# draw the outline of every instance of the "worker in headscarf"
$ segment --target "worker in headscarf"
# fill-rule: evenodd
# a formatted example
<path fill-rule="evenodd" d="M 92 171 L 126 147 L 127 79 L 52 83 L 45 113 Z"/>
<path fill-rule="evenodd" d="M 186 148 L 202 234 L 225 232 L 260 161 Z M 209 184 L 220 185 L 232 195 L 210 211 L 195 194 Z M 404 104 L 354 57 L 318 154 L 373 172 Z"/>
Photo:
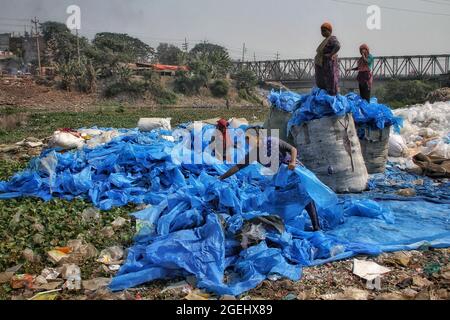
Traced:
<path fill-rule="evenodd" d="M 226 158 L 227 152 L 227 148 L 232 146 L 231 140 L 228 131 L 229 122 L 225 119 L 221 118 L 223 119 L 218 120 L 216 125 L 216 129 L 217 129 L 219 134 L 216 138 L 216 155 L 218 159 L 225 160 Z"/>
<path fill-rule="evenodd" d="M 335 96 L 338 92 L 339 69 L 338 64 L 337 54 L 340 49 L 340 44 L 336 37 L 332 35 L 332 25 L 326 21 L 321 27 L 321 32 L 324 39 L 317 49 L 317 53 L 315 57 L 315 72 L 316 86 L 327 91 L 329 95 Z"/>
<path fill-rule="evenodd" d="M 265 137 L 261 136 L 259 128 L 252 127 L 247 129 L 246 139 L 250 149 L 246 154 L 244 162 L 234 166 L 221 176 L 219 180 L 224 180 L 232 176 L 250 164 L 250 151 L 256 151 L 256 161 L 267 167 L 271 167 L 271 163 L 263 164 L 260 158 L 261 154 L 260 147 L 267 148 L 265 151 L 267 155 L 272 155 L 274 145 L 278 147 L 279 165 L 284 164 L 288 166 L 289 170 L 295 170 L 297 165 L 302 165 L 297 157 L 298 153 L 296 148 L 283 140 L 271 136 Z M 300 210 L 306 210 L 311 220 L 313 231 L 320 231 L 320 226 L 318 216 L 315 204 L 313 200 L 309 196 L 305 194 L 304 197 L 306 200 L 305 207 Z"/>
<path fill-rule="evenodd" d="M 370 53 L 369 48 L 367 44 L 362 44 L 359 49 L 360 49 L 361 58 L 358 60 L 357 67 L 356 67 L 347 71 L 358 71 L 357 79 L 359 86 L 360 96 L 366 100 L 370 103 L 371 91 L 372 86 L 373 82 L 373 76 L 372 72 L 374 60 L 374 57 Z"/>

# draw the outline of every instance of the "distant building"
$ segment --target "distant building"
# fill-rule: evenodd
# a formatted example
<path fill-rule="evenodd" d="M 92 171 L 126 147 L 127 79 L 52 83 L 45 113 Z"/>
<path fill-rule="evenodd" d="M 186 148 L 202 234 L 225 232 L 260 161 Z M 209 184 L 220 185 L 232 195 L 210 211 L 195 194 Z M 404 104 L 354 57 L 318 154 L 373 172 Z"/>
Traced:
<path fill-rule="evenodd" d="M 2 33 L 4 34 L 0 34 L 0 51 L 9 51 L 10 49 L 10 33 Z"/>

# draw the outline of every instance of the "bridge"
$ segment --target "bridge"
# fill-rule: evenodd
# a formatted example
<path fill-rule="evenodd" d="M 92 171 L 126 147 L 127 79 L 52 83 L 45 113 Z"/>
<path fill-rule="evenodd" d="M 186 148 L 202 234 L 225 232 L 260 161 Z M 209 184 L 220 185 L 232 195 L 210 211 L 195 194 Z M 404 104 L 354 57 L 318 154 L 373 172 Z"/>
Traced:
<path fill-rule="evenodd" d="M 373 68 L 374 80 L 379 81 L 384 81 L 392 79 L 409 80 L 437 80 L 450 73 L 450 54 L 443 54 L 441 55 L 425 55 L 403 56 L 382 56 L 374 57 L 374 66 Z M 277 60 L 236 62 L 233 66 L 233 71 L 246 70 L 252 70 L 260 81 L 275 81 L 280 82 L 291 88 L 306 88 L 311 87 L 314 83 L 314 74 L 315 72 L 314 59 L 295 59 L 291 60 Z M 349 69 L 356 67 L 359 57 L 354 57 L 350 58 L 339 58 L 339 68 L 341 84 L 347 87 L 354 87 L 357 75 L 357 71 L 346 71 Z"/>

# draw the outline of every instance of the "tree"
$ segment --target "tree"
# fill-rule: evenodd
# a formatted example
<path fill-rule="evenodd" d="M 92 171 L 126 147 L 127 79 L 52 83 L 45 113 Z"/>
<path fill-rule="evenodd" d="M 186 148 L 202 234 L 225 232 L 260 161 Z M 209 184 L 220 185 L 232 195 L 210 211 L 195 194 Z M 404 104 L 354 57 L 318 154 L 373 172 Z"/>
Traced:
<path fill-rule="evenodd" d="M 239 90 L 245 90 L 249 92 L 253 91 L 257 84 L 257 78 L 255 74 L 252 71 L 248 70 L 242 70 L 233 75 L 233 77 L 236 81 L 236 88 Z"/>
<path fill-rule="evenodd" d="M 200 63 L 205 65 L 211 78 L 216 79 L 223 78 L 230 71 L 232 63 L 227 50 L 222 46 L 206 42 L 198 44 L 190 51 L 189 55 L 189 59 L 191 62 L 191 64 L 196 63 Z"/>
<path fill-rule="evenodd" d="M 145 62 L 150 61 L 154 54 L 154 49 L 140 40 L 125 34 L 104 32 L 96 34 L 93 43 L 96 48 L 102 52 L 111 53 L 117 56 L 120 62 L 128 62 L 126 63 L 141 61 Z"/>
<path fill-rule="evenodd" d="M 173 45 L 172 45 L 165 43 L 160 43 L 158 47 L 157 48 L 157 52 L 156 56 L 159 62 L 159 63 L 163 64 L 172 65 L 179 65 L 180 63 L 181 57 L 183 53 L 181 49 Z"/>
<path fill-rule="evenodd" d="M 44 39 L 46 43 L 46 51 L 44 57 L 45 64 L 64 64 L 69 63 L 69 61 L 77 57 L 77 40 L 76 36 L 72 34 L 65 24 L 51 21 L 47 21 L 39 25 Z M 88 40 L 82 36 L 79 40 L 80 50 L 81 54 L 83 55 L 90 45 Z"/>

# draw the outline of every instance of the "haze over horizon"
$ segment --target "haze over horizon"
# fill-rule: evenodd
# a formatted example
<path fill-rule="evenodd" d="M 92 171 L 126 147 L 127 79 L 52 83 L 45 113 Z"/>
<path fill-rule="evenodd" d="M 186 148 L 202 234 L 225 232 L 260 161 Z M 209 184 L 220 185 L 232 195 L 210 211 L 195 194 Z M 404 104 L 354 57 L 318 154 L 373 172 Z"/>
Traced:
<path fill-rule="evenodd" d="M 191 49 L 196 43 L 207 41 L 225 46 L 229 51 L 232 58 L 239 59 L 242 55 L 242 47 L 245 42 L 247 50 L 244 58 L 261 60 L 274 59 L 278 51 L 280 59 L 313 57 L 316 49 L 322 38 L 320 34 L 320 25 L 325 21 L 330 21 L 342 46 L 340 56 L 357 56 L 360 43 L 367 43 L 375 55 L 450 54 L 450 43 L 448 33 L 450 29 L 450 0 L 400 0 L 393 1 L 383 0 L 364 1 L 348 0 L 281 0 L 277 2 L 266 0 L 229 0 L 225 2 L 217 0 L 132 0 L 128 1 L 112 0 L 18 0 L 14 1 L 0 0 L 0 32 L 24 32 L 24 25 L 30 28 L 30 19 L 35 16 L 42 22 L 51 20 L 65 22 L 68 16 L 66 9 L 69 5 L 76 4 L 81 8 L 82 17 L 80 34 L 92 39 L 97 32 L 111 32 L 128 33 L 155 47 L 161 42 L 172 43 L 180 47 L 186 37 Z M 381 6 L 381 30 L 368 30 L 366 23 L 368 16 L 366 7 L 373 4 Z"/>

